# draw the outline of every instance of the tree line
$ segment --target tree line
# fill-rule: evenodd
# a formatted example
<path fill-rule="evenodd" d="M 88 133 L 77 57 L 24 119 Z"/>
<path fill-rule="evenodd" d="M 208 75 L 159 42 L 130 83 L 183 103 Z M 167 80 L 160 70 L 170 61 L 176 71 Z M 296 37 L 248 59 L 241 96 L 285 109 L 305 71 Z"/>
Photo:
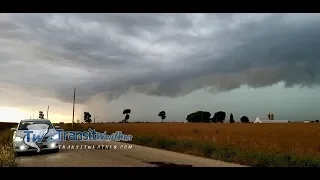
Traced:
<path fill-rule="evenodd" d="M 206 111 L 198 111 L 188 115 L 186 119 L 188 122 L 205 123 L 224 123 L 226 119 L 226 112 L 222 111 L 220 111 L 216 112 L 211 118 L 211 113 Z M 239 120 L 243 123 L 249 123 L 249 118 L 246 116 L 242 116 Z M 229 122 L 231 123 L 235 123 L 234 117 L 232 113 L 231 113 L 229 118 Z"/>
<path fill-rule="evenodd" d="M 186 117 L 186 121 L 193 123 L 224 123 L 226 119 L 226 112 L 222 111 L 220 111 L 216 112 L 211 118 L 211 113 L 206 111 L 197 111 L 190 114 Z M 127 109 L 123 110 L 124 119 L 119 122 L 120 123 L 128 123 L 130 118 L 131 109 Z M 91 114 L 88 112 L 84 112 L 84 122 L 87 123 L 92 123 Z M 165 120 L 167 116 L 165 111 L 160 111 L 158 114 L 161 120 L 161 124 Z M 247 116 L 243 116 L 240 118 L 240 122 L 245 123 L 249 123 L 249 119 Z M 235 123 L 234 117 L 232 113 L 231 112 L 229 119 L 229 123 Z M 273 120 L 274 120 L 274 116 L 273 112 L 268 114 L 268 119 Z M 43 111 L 39 111 L 39 119 L 44 119 L 44 115 Z M 319 123 L 319 119 L 314 121 L 309 121 L 312 123 Z M 80 120 L 77 120 L 77 123 L 80 123 Z M 95 117 L 94 117 L 94 123 L 95 121 Z"/>
<path fill-rule="evenodd" d="M 198 122 L 207 123 L 224 123 L 226 118 L 226 113 L 223 111 L 219 111 L 214 114 L 212 118 L 211 115 L 211 113 L 206 111 L 196 111 L 196 112 L 189 114 L 186 119 L 189 122 L 200 123 Z M 120 123 L 128 123 L 130 118 L 131 109 L 127 109 L 123 110 L 124 119 L 119 122 Z M 86 123 L 90 123 L 92 122 L 91 115 L 89 112 L 84 112 L 84 122 Z M 161 120 L 161 123 L 163 123 L 167 116 L 165 111 L 160 111 L 158 114 Z M 249 118 L 246 116 L 242 116 L 239 120 L 243 123 L 249 123 Z M 235 123 L 235 121 L 232 112 L 230 115 L 229 122 L 231 123 Z"/>

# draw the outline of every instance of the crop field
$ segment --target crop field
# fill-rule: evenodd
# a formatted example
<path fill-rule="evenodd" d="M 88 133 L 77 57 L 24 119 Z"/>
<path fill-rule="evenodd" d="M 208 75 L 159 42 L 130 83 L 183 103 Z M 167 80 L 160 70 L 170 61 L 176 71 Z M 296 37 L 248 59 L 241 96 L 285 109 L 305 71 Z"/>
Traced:
<path fill-rule="evenodd" d="M 248 124 L 236 123 L 237 124 L 202 123 L 111 123 L 97 124 L 76 124 L 74 128 L 79 128 L 85 130 L 90 127 L 100 132 L 106 131 L 110 133 L 117 131 L 121 131 L 124 133 L 133 135 L 133 143 L 148 146 L 176 151 L 196 155 L 209 157 L 222 160 L 255 166 L 320 166 L 320 124 L 314 123 L 266 124 Z M 70 128 L 70 123 L 63 126 Z"/>
<path fill-rule="evenodd" d="M 107 124 L 82 124 L 85 128 L 91 127 L 100 132 L 106 131 L 109 132 L 121 131 L 136 136 L 155 136 L 178 140 L 189 140 L 199 142 L 212 143 L 221 147 L 233 147 L 246 150 L 256 150 L 266 152 L 290 152 L 302 155 L 320 156 L 320 124 L 305 124 L 301 123 L 283 124 L 222 124 L 190 123 L 139 123 L 133 123 L 123 124 L 115 123 L 113 124 L 109 123 Z"/>
<path fill-rule="evenodd" d="M 110 123 L 84 124 L 74 124 L 74 130 L 82 131 L 91 128 L 99 132 L 107 131 L 108 134 L 118 131 L 122 131 L 123 133 L 133 135 L 133 141 L 131 143 L 194 155 L 252 166 L 259 167 L 320 167 L 320 124 L 316 123 L 300 123 L 278 124 L 264 124 L 240 123 L 230 124 L 208 123 Z M 10 131 L 3 131 L 0 136 L 0 145 L 6 144 L 12 135 Z M 62 129 L 71 130 L 71 124 L 58 124 Z M 11 160 L 10 164 L 14 164 L 11 153 L 7 152 L 5 153 L 11 156 L 4 157 Z M 6 128 L 10 128 L 16 125 L 5 125 Z"/>
<path fill-rule="evenodd" d="M 14 132 L 10 131 L 10 128 L 18 126 L 17 125 L 17 123 L 1 123 L 0 121 L 0 167 L 13 167 L 17 166 L 17 164 L 15 160 L 15 155 L 11 146 L 13 133 Z"/>

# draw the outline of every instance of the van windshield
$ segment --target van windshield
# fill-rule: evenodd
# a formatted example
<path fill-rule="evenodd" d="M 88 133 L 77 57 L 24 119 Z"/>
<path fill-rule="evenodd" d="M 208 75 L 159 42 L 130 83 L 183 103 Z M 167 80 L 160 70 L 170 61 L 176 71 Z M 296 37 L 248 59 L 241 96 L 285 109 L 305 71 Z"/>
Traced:
<path fill-rule="evenodd" d="M 48 127 L 50 129 L 54 128 L 53 127 L 53 126 L 50 122 L 46 121 L 24 121 L 19 124 L 18 130 L 33 130 L 46 129 Z"/>

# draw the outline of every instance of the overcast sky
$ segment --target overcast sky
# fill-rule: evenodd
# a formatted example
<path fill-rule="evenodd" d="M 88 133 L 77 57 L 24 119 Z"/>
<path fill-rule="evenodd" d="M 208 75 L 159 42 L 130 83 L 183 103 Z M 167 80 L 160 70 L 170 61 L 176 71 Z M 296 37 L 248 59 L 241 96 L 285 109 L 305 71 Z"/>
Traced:
<path fill-rule="evenodd" d="M 73 88 L 77 88 L 76 101 L 76 118 L 83 120 L 83 111 L 90 111 L 93 116 L 98 116 L 97 121 L 121 121 L 125 116 L 121 113 L 126 107 L 132 110 L 131 121 L 159 121 L 158 112 L 163 110 L 167 112 L 167 121 L 183 121 L 188 114 L 198 110 L 205 110 L 213 113 L 220 110 L 234 114 L 237 119 L 244 115 L 251 117 L 264 116 L 269 112 L 275 112 L 275 119 L 301 120 L 308 119 L 320 119 L 320 93 L 318 85 L 320 81 L 319 71 L 320 63 L 320 14 L 0 14 L 0 107 L 13 107 L 21 109 L 29 115 L 37 114 L 39 110 L 46 111 L 46 107 L 50 103 L 50 115 L 56 121 L 71 121 L 72 112 Z"/>

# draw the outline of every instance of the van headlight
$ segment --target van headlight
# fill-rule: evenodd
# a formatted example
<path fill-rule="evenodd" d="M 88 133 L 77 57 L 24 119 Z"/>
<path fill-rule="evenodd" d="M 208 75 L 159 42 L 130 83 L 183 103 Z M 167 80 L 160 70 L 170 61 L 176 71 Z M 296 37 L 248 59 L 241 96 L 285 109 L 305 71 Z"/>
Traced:
<path fill-rule="evenodd" d="M 14 140 L 15 141 L 19 142 L 23 141 L 23 138 L 16 136 Z"/>
<path fill-rule="evenodd" d="M 58 140 L 59 138 L 59 134 L 54 134 L 56 135 L 52 136 L 52 139 Z"/>

